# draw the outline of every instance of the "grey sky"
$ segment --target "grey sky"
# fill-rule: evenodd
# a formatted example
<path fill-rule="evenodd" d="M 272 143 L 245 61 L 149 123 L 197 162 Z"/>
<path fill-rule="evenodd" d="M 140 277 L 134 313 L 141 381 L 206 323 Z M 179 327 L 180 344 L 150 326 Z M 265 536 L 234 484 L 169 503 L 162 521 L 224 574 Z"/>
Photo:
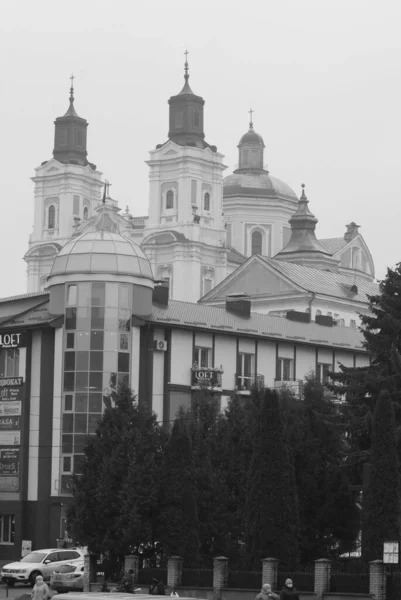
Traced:
<path fill-rule="evenodd" d="M 400 176 L 401 102 L 401 3 L 397 1 L 343 0 L 212 1 L 156 0 L 149 2 L 133 0 L 0 1 L 0 100 L 1 142 L 0 147 L 1 297 L 26 292 L 25 264 L 23 259 L 32 225 L 34 168 L 52 156 L 54 119 L 68 109 L 69 75 L 75 74 L 75 106 L 79 115 L 89 120 L 88 157 L 112 183 L 111 195 L 135 214 L 147 214 L 148 197 L 147 151 L 166 140 L 168 128 L 168 98 L 180 91 L 183 83 L 184 50 L 188 47 L 192 90 L 205 98 L 205 138 L 225 155 L 228 175 L 237 161 L 237 142 L 248 126 L 248 108 L 253 107 L 255 129 L 265 140 L 265 159 L 271 174 L 285 180 L 298 194 L 304 181 L 311 210 L 319 218 L 317 237 L 338 237 L 344 234 L 346 222 L 356 221 L 371 250 L 379 279 L 384 277 L 386 267 L 400 261 L 401 180 Z"/>

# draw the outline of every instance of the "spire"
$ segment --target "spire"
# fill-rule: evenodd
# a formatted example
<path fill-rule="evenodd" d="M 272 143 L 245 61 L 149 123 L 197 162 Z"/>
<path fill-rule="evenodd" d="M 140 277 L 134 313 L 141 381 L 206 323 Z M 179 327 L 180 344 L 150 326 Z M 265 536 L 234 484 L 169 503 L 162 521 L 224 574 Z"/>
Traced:
<path fill-rule="evenodd" d="M 73 74 L 70 77 L 71 83 L 70 92 L 69 103 L 70 101 L 69 107 L 67 111 L 64 116 L 78 116 L 75 110 L 74 105 L 74 87 L 73 82 L 75 78 Z"/>
<path fill-rule="evenodd" d="M 189 54 L 188 50 L 186 49 L 185 54 L 184 52 L 186 59 L 185 58 L 184 71 L 184 79 L 185 81 L 184 86 L 179 95 L 188 94 L 193 94 L 193 92 L 190 87 L 188 82 L 189 78 L 188 53 Z"/>
<path fill-rule="evenodd" d="M 252 118 L 254 110 L 251 108 L 249 111 L 250 118 L 249 127 L 250 130 L 253 129 L 253 120 Z"/>
<path fill-rule="evenodd" d="M 332 258 L 331 254 L 325 251 L 316 237 L 315 230 L 318 219 L 311 212 L 308 207 L 309 202 L 305 193 L 305 184 L 302 184 L 302 190 L 297 210 L 292 216 L 289 221 L 291 228 L 291 236 L 286 246 L 277 254 L 275 258 L 290 262 L 327 270 L 338 270 L 338 261 Z"/>

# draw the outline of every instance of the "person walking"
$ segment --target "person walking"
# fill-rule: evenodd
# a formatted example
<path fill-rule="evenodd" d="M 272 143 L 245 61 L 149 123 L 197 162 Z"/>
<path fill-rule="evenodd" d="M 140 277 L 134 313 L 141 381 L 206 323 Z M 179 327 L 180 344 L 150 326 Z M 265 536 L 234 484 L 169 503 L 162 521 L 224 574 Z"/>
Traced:
<path fill-rule="evenodd" d="M 294 588 L 293 582 L 289 577 L 285 582 L 280 594 L 280 600 L 300 600 L 298 591 Z"/>
<path fill-rule="evenodd" d="M 32 600 L 48 600 L 50 596 L 49 593 L 49 589 L 47 585 L 44 581 L 42 576 L 38 575 L 36 578 L 36 582 L 33 588 L 31 596 Z"/>
<path fill-rule="evenodd" d="M 260 593 L 256 596 L 255 600 L 279 600 L 279 596 L 273 592 L 272 593 L 271 585 L 267 583 L 264 583 L 262 587 Z"/>

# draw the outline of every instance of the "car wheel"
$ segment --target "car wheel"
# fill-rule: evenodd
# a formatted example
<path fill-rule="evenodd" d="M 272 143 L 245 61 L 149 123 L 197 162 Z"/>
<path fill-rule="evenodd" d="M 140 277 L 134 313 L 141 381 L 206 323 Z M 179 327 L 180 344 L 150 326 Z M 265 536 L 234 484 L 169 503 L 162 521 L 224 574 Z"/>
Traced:
<path fill-rule="evenodd" d="M 15 580 L 11 579 L 10 579 L 6 581 L 8 587 L 13 587 L 15 584 Z"/>
<path fill-rule="evenodd" d="M 37 571 L 33 571 L 29 577 L 29 582 L 32 588 L 35 585 L 36 581 L 36 577 L 41 575 L 41 572 Z"/>

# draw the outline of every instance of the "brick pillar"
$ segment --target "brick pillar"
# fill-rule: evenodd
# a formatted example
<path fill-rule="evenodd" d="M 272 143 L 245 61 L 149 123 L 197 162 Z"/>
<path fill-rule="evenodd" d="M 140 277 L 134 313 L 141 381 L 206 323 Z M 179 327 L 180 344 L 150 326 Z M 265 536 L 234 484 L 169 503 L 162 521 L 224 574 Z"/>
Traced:
<path fill-rule="evenodd" d="M 324 593 L 330 591 L 330 586 L 331 564 L 329 560 L 325 559 L 320 559 L 315 561 L 314 587 L 314 591 L 318 600 L 322 599 Z"/>
<path fill-rule="evenodd" d="M 183 559 L 178 556 L 173 556 L 168 559 L 167 578 L 167 587 L 174 589 L 181 586 L 182 581 Z"/>
<path fill-rule="evenodd" d="M 90 568 L 91 566 L 90 557 L 89 553 L 84 556 L 84 577 L 83 592 L 89 592 L 90 590 Z"/>
<path fill-rule="evenodd" d="M 220 600 L 221 598 L 223 588 L 227 587 L 228 577 L 228 563 L 229 559 L 225 557 L 222 556 L 214 558 L 213 563 L 213 596 L 214 600 Z"/>
<path fill-rule="evenodd" d="M 369 594 L 372 596 L 373 600 L 385 600 L 386 592 L 385 567 L 382 560 L 377 560 L 369 562 Z"/>
<path fill-rule="evenodd" d="M 131 570 L 133 570 L 132 579 L 133 583 L 137 583 L 138 581 L 139 569 L 139 557 L 135 555 L 126 555 L 124 558 L 124 572 L 127 573 Z"/>
<path fill-rule="evenodd" d="M 278 568 L 279 560 L 274 558 L 266 558 L 262 560 L 262 584 L 269 583 L 272 587 L 273 591 L 277 589 L 278 581 Z"/>

